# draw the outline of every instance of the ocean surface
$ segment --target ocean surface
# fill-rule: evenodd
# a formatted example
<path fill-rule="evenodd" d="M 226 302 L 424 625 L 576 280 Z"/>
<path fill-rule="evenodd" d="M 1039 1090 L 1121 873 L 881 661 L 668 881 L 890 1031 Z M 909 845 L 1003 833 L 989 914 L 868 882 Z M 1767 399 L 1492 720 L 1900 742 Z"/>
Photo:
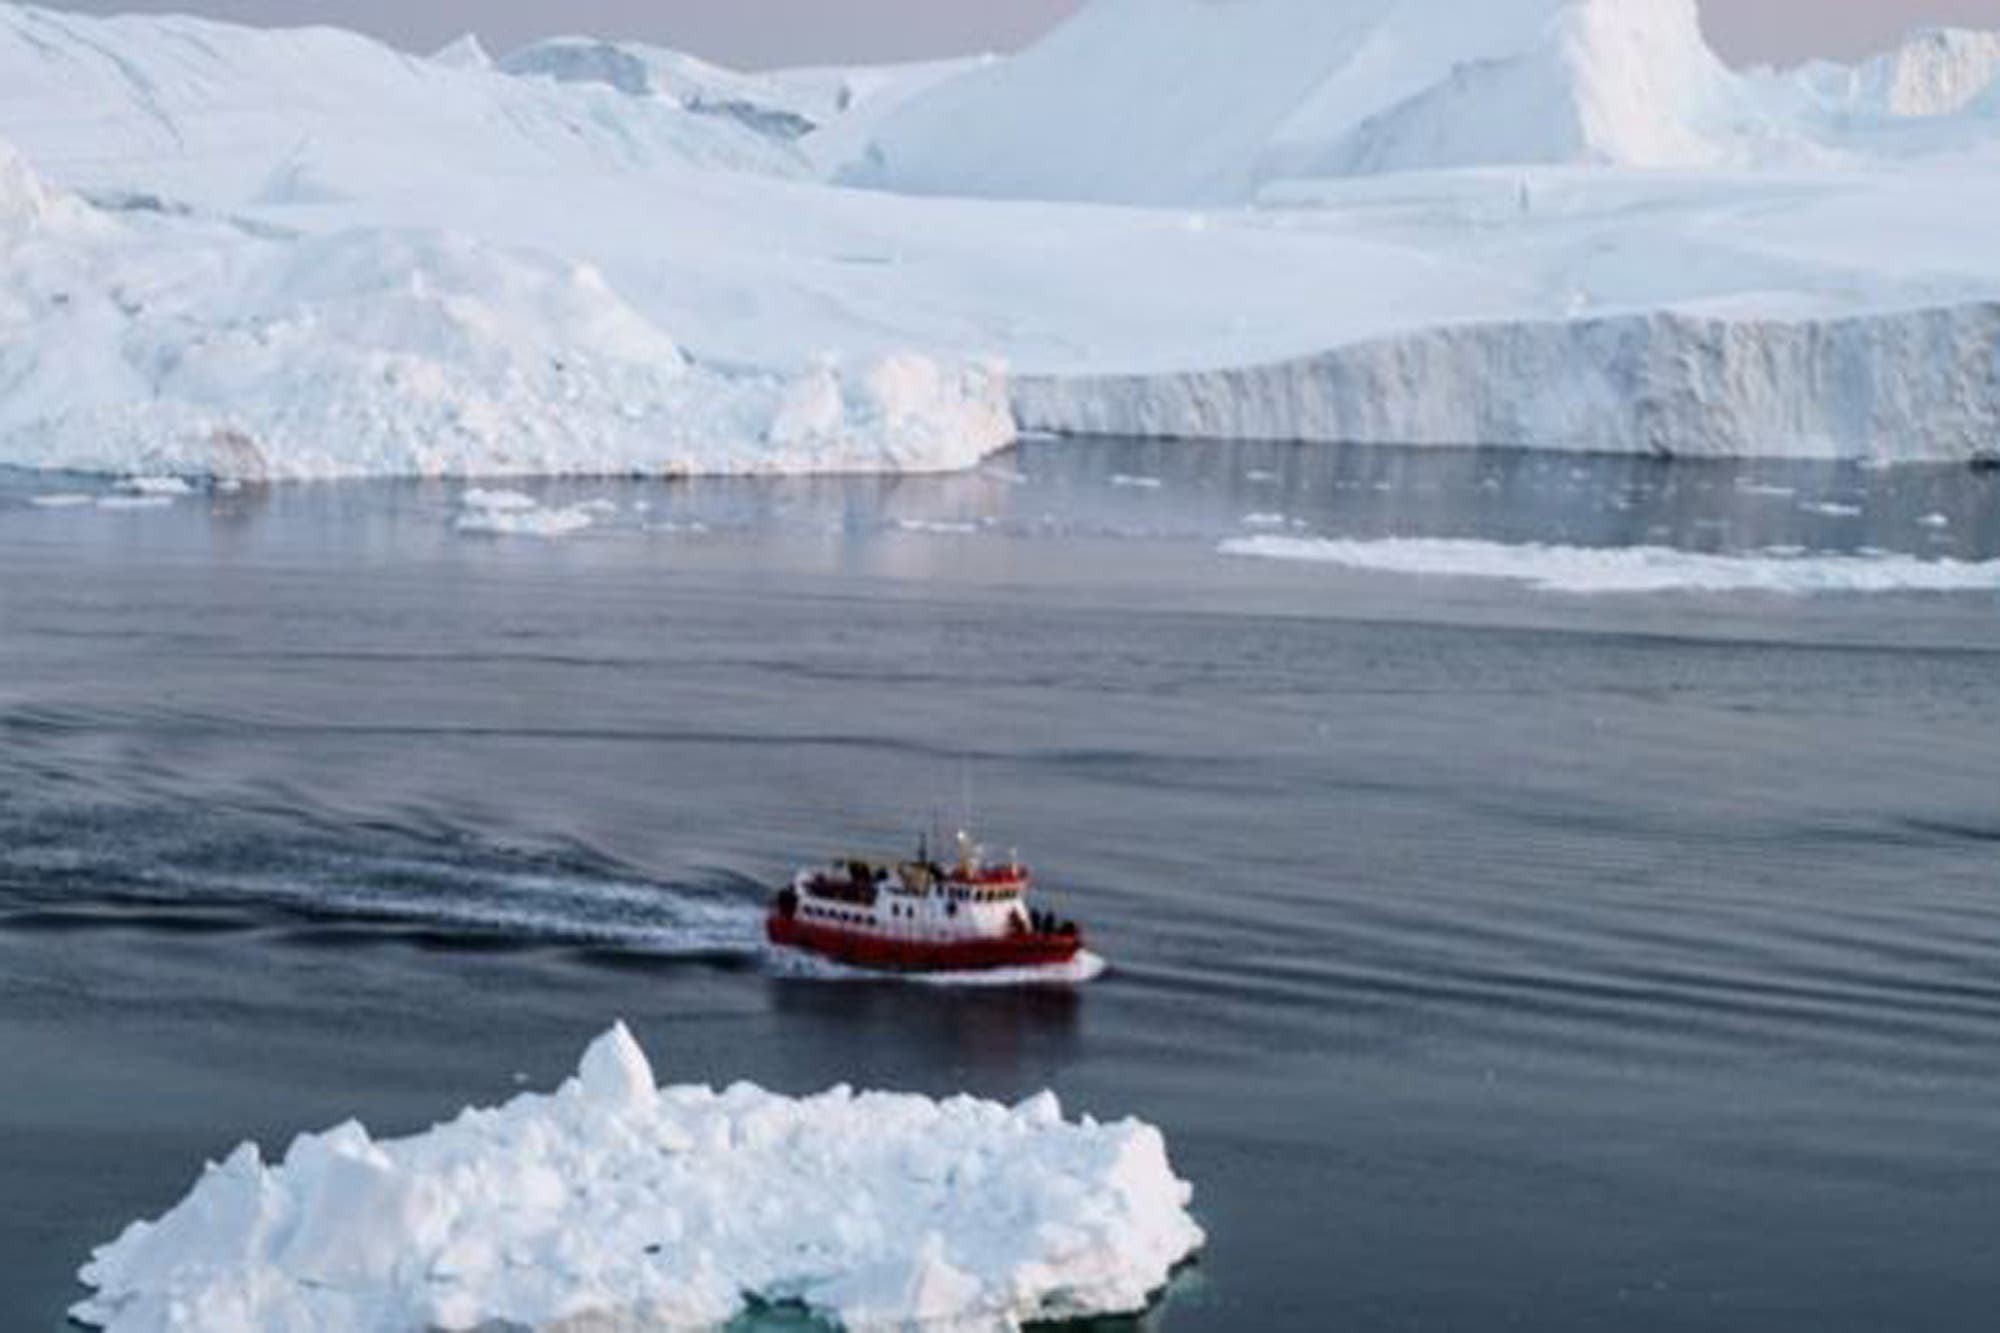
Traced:
<path fill-rule="evenodd" d="M 392 1134 L 561 1078 L 593 1035 L 627 1018 L 669 1082 L 751 1080 L 796 1093 L 837 1082 L 1014 1099 L 1051 1086 L 1071 1109 L 1160 1124 L 1212 1242 L 1142 1326 L 1166 1330 L 1992 1330 L 2000 1298 L 2000 580 L 1979 588 L 1978 562 L 2000 559 L 2000 478 L 1966 471 L 1646 462 L 1511 454 L 1032 442 L 974 475 L 938 479 L 575 484 L 524 487 L 552 508 L 595 503 L 590 528 L 554 540 L 463 532 L 461 486 L 363 483 L 143 498 L 83 478 L 0 476 L 0 1329 L 56 1333 L 90 1247 L 174 1203 L 208 1157 L 355 1117 Z M 774 963 L 757 941 L 762 898 L 796 863 L 844 853 L 896 853 L 968 806 L 987 840 L 1034 863 L 1051 906 L 1083 922 L 1111 971 L 1082 989 L 976 989 L 835 978 Z M 1510 578 L 1441 577 L 1221 551 L 1254 533 L 1386 551 L 1389 538 L 1451 543 L 1458 566 L 1505 547 Z M 1607 595 L 1521 576 L 1609 546 L 1650 548 L 1665 587 Z M 1751 563 L 1771 588 L 1727 593 L 1673 586 L 1678 551 Z M 1897 557 L 1966 562 L 1967 591 L 1899 589 Z M 1881 592 L 1791 592 L 1861 568 L 1893 571 Z"/>

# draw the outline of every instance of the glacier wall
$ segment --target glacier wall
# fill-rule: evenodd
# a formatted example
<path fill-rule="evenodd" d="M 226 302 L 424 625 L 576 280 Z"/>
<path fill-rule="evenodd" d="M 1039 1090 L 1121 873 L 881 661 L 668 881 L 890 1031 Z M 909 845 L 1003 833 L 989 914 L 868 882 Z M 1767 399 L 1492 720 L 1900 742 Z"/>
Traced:
<path fill-rule="evenodd" d="M 1488 445 L 1678 456 L 1795 456 L 1917 462 L 2000 458 L 2000 302 L 1816 319 L 1748 318 L 1657 312 L 1579 320 L 1451 326 L 1349 345 L 1279 363 L 1204 371 L 1074 377 L 1016 377 L 1011 395 L 1022 430 L 1066 434 L 1389 444 Z"/>

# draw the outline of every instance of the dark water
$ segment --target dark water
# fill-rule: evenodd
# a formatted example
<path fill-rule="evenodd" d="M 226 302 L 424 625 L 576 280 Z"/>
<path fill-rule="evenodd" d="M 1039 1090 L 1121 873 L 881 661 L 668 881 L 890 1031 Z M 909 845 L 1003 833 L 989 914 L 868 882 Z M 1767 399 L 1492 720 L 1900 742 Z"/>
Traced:
<path fill-rule="evenodd" d="M 1494 455 L 1034 444 L 982 475 L 948 480 L 573 486 L 547 494 L 621 505 L 590 532 L 554 543 L 455 534 L 456 487 L 359 485 L 192 497 L 155 511 L 34 508 L 29 494 L 94 485 L 0 475 L 0 1329 L 56 1330 L 89 1246 L 179 1197 L 203 1158 L 353 1116 L 393 1133 L 561 1076 L 597 1030 L 628 1017 L 667 1078 L 809 1090 L 837 1081 L 1014 1098 L 1053 1085 L 1072 1107 L 1162 1124 L 1213 1245 L 1154 1316 L 1161 1329 L 1992 1329 L 2000 1294 L 2000 597 L 1981 595 L 1567 597 L 1494 582 L 1413 580 L 1221 557 L 1215 544 L 1258 513 L 1298 531 L 1992 556 L 2000 552 L 2000 482 L 1960 471 L 1726 468 Z M 988 835 L 1021 849 L 1115 967 L 1082 993 L 953 991 L 777 975 L 753 944 L 762 887 L 802 858 L 901 847 L 934 809 L 958 806 L 964 770 Z"/>

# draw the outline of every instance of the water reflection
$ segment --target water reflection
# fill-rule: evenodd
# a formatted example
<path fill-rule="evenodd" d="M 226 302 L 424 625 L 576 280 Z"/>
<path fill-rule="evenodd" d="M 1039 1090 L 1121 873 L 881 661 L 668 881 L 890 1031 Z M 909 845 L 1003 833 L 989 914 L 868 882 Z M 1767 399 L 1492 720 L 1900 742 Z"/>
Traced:
<path fill-rule="evenodd" d="M 894 1064 L 943 1071 L 938 1086 L 1003 1089 L 1018 1085 L 1023 1072 L 1068 1064 L 1078 1056 L 1080 993 L 1068 987 L 990 988 L 859 980 L 833 983 L 811 979 L 781 979 L 773 982 L 772 1006 L 788 1023 L 822 1031 L 844 1045 L 877 1043 L 895 1051 Z"/>
<path fill-rule="evenodd" d="M 1700 461 L 1496 450 L 1420 449 L 1100 440 L 1032 440 L 970 472 L 942 476 L 508 482 L 548 508 L 590 505 L 592 526 L 564 542 L 584 549 L 620 537 L 645 539 L 671 551 L 754 537 L 837 572 L 920 579 L 952 566 L 954 541 L 1038 537 L 1210 541 L 1257 531 L 1358 539 L 1437 537 L 1600 546 L 1660 545 L 1707 553 L 1791 550 L 1851 554 L 1882 550 L 1935 558 L 1990 559 L 2000 552 L 2000 473 L 1961 467 L 1868 468 L 1850 463 L 1760 460 Z M 437 482 L 342 483 L 202 491 L 153 509 L 41 508 L 34 501 L 58 494 L 104 498 L 110 482 L 0 471 L 0 514 L 15 537 L 83 525 L 94 542 L 118 551 L 200 542 L 225 555 L 254 539 L 294 541 L 336 525 L 343 543 L 404 550 L 427 543 L 471 557 L 509 545 L 454 530 L 466 485 Z"/>

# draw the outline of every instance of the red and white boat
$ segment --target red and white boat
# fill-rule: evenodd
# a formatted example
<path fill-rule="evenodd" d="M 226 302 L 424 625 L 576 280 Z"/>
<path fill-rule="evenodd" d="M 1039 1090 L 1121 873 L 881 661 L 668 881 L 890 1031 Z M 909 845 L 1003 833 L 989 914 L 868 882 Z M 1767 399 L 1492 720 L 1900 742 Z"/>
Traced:
<path fill-rule="evenodd" d="M 936 862 L 922 846 L 915 860 L 896 863 L 854 861 L 802 870 L 774 897 L 767 919 L 767 937 L 775 945 L 806 951 L 846 965 L 890 972 L 973 972 L 1070 964 L 1084 948 L 1083 935 L 1075 924 L 1029 907 L 1032 875 L 1018 860 L 989 865 L 967 835 L 959 834 L 956 860 L 949 866 Z"/>

